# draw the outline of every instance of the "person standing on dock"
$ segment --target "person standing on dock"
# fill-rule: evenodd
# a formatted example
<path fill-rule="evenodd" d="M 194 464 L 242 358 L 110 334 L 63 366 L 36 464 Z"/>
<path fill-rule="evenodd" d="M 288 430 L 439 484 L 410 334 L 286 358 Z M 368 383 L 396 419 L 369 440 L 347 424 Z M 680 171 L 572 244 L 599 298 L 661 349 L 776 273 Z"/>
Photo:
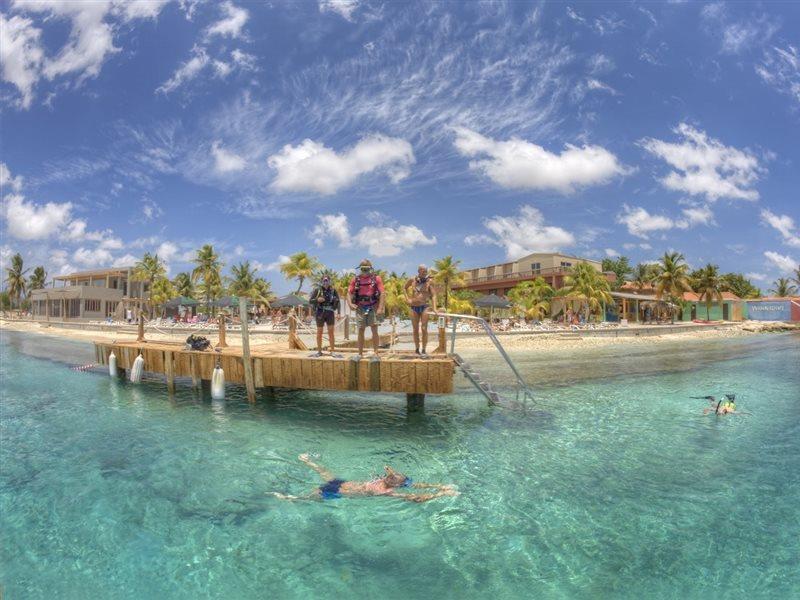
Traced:
<path fill-rule="evenodd" d="M 317 356 L 322 356 L 322 350 L 323 328 L 327 326 L 331 354 L 333 354 L 335 348 L 334 333 L 335 317 L 340 305 L 340 300 L 336 289 L 331 285 L 331 281 L 329 275 L 324 275 L 321 280 L 318 286 L 314 288 L 309 299 L 312 307 L 314 308 L 317 331 Z"/>
<path fill-rule="evenodd" d="M 429 304 L 436 315 L 437 311 L 435 291 L 426 265 L 422 264 L 418 268 L 418 275 L 408 280 L 404 286 L 404 291 L 410 306 L 415 353 L 425 356 L 428 339 Z M 420 336 L 422 349 L 420 353 Z"/>
<path fill-rule="evenodd" d="M 355 310 L 358 330 L 358 352 L 359 356 L 363 355 L 365 336 L 365 330 L 368 325 L 371 329 L 374 353 L 377 358 L 379 350 L 378 314 L 382 312 L 384 307 L 384 287 L 380 276 L 374 273 L 372 263 L 367 259 L 363 259 L 359 266 L 359 271 L 349 284 L 347 301 L 351 309 Z"/>

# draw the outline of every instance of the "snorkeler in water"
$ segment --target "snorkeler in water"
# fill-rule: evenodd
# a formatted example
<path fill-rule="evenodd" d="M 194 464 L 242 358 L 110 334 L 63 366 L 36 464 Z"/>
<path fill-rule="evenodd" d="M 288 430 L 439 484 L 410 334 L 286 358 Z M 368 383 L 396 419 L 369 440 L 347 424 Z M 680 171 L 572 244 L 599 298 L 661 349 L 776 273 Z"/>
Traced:
<path fill-rule="evenodd" d="M 384 467 L 386 474 L 365 482 L 347 481 L 337 478 L 323 466 L 314 463 L 310 458 L 308 453 L 299 455 L 299 460 L 318 473 L 325 482 L 305 496 L 294 496 L 273 492 L 276 497 L 286 500 L 315 499 L 325 500 L 339 498 L 343 496 L 389 496 L 415 502 L 424 502 L 438 497 L 459 495 L 454 486 L 445 484 L 414 483 L 410 478 L 388 466 Z M 403 488 L 432 489 L 433 493 L 414 494 L 399 492 Z"/>
<path fill-rule="evenodd" d="M 702 414 L 707 415 L 712 413 L 718 416 L 722 416 L 728 414 L 736 414 L 735 394 L 725 394 L 724 399 L 719 401 L 718 401 L 712 396 L 705 397 L 704 399 L 708 399 L 712 404 L 717 403 L 713 408 L 706 408 Z"/>

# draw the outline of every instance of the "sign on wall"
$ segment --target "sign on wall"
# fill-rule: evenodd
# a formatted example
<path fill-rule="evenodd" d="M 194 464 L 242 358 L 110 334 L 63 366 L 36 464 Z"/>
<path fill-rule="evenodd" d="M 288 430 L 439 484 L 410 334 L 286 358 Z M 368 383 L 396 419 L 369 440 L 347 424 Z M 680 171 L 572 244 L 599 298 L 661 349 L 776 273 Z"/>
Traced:
<path fill-rule="evenodd" d="M 791 321 L 791 316 L 790 301 L 747 301 L 748 313 L 748 318 L 753 320 L 776 321 Z"/>

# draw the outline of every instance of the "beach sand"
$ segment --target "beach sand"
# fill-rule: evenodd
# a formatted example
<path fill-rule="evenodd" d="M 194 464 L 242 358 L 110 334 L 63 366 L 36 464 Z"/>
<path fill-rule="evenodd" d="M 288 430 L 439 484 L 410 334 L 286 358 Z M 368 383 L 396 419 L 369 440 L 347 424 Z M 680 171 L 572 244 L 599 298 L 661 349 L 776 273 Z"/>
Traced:
<path fill-rule="evenodd" d="M 729 338 L 765 334 L 770 331 L 794 329 L 800 331 L 800 326 L 781 323 L 748 321 L 717 328 L 686 328 L 678 332 L 660 335 L 594 336 L 589 332 L 499 335 L 502 345 L 508 350 L 537 352 L 591 349 L 600 347 L 654 345 L 679 341 L 690 343 L 699 340 Z M 0 319 L 0 329 L 5 329 L 85 341 L 100 340 L 135 340 L 136 334 L 129 329 L 117 332 L 62 328 L 37 322 Z M 491 340 L 484 336 L 457 336 L 456 351 L 493 349 Z M 250 334 L 251 345 L 268 344 L 288 344 L 288 334 L 278 333 L 263 334 L 252 330 Z M 162 333 L 148 330 L 145 337 L 151 341 L 185 341 L 188 332 Z M 228 331 L 226 339 L 229 346 L 241 346 L 240 332 Z M 218 336 L 216 330 L 195 332 L 206 337 L 215 345 Z M 399 348 L 411 348 L 410 336 L 407 332 L 402 336 Z M 310 347 L 315 343 L 308 334 L 301 336 Z M 435 333 L 431 333 L 429 347 L 435 346 Z"/>

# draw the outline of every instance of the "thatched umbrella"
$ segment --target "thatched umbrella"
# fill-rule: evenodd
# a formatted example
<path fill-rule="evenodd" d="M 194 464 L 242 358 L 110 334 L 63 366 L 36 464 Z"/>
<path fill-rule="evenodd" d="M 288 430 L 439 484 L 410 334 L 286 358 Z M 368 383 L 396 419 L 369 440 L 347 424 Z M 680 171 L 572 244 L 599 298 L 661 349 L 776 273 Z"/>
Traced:
<path fill-rule="evenodd" d="M 476 308 L 489 308 L 490 312 L 490 324 L 492 320 L 493 312 L 494 308 L 503 309 L 507 309 L 511 307 L 511 303 L 495 294 L 489 294 L 476 299 L 473 303 Z"/>

